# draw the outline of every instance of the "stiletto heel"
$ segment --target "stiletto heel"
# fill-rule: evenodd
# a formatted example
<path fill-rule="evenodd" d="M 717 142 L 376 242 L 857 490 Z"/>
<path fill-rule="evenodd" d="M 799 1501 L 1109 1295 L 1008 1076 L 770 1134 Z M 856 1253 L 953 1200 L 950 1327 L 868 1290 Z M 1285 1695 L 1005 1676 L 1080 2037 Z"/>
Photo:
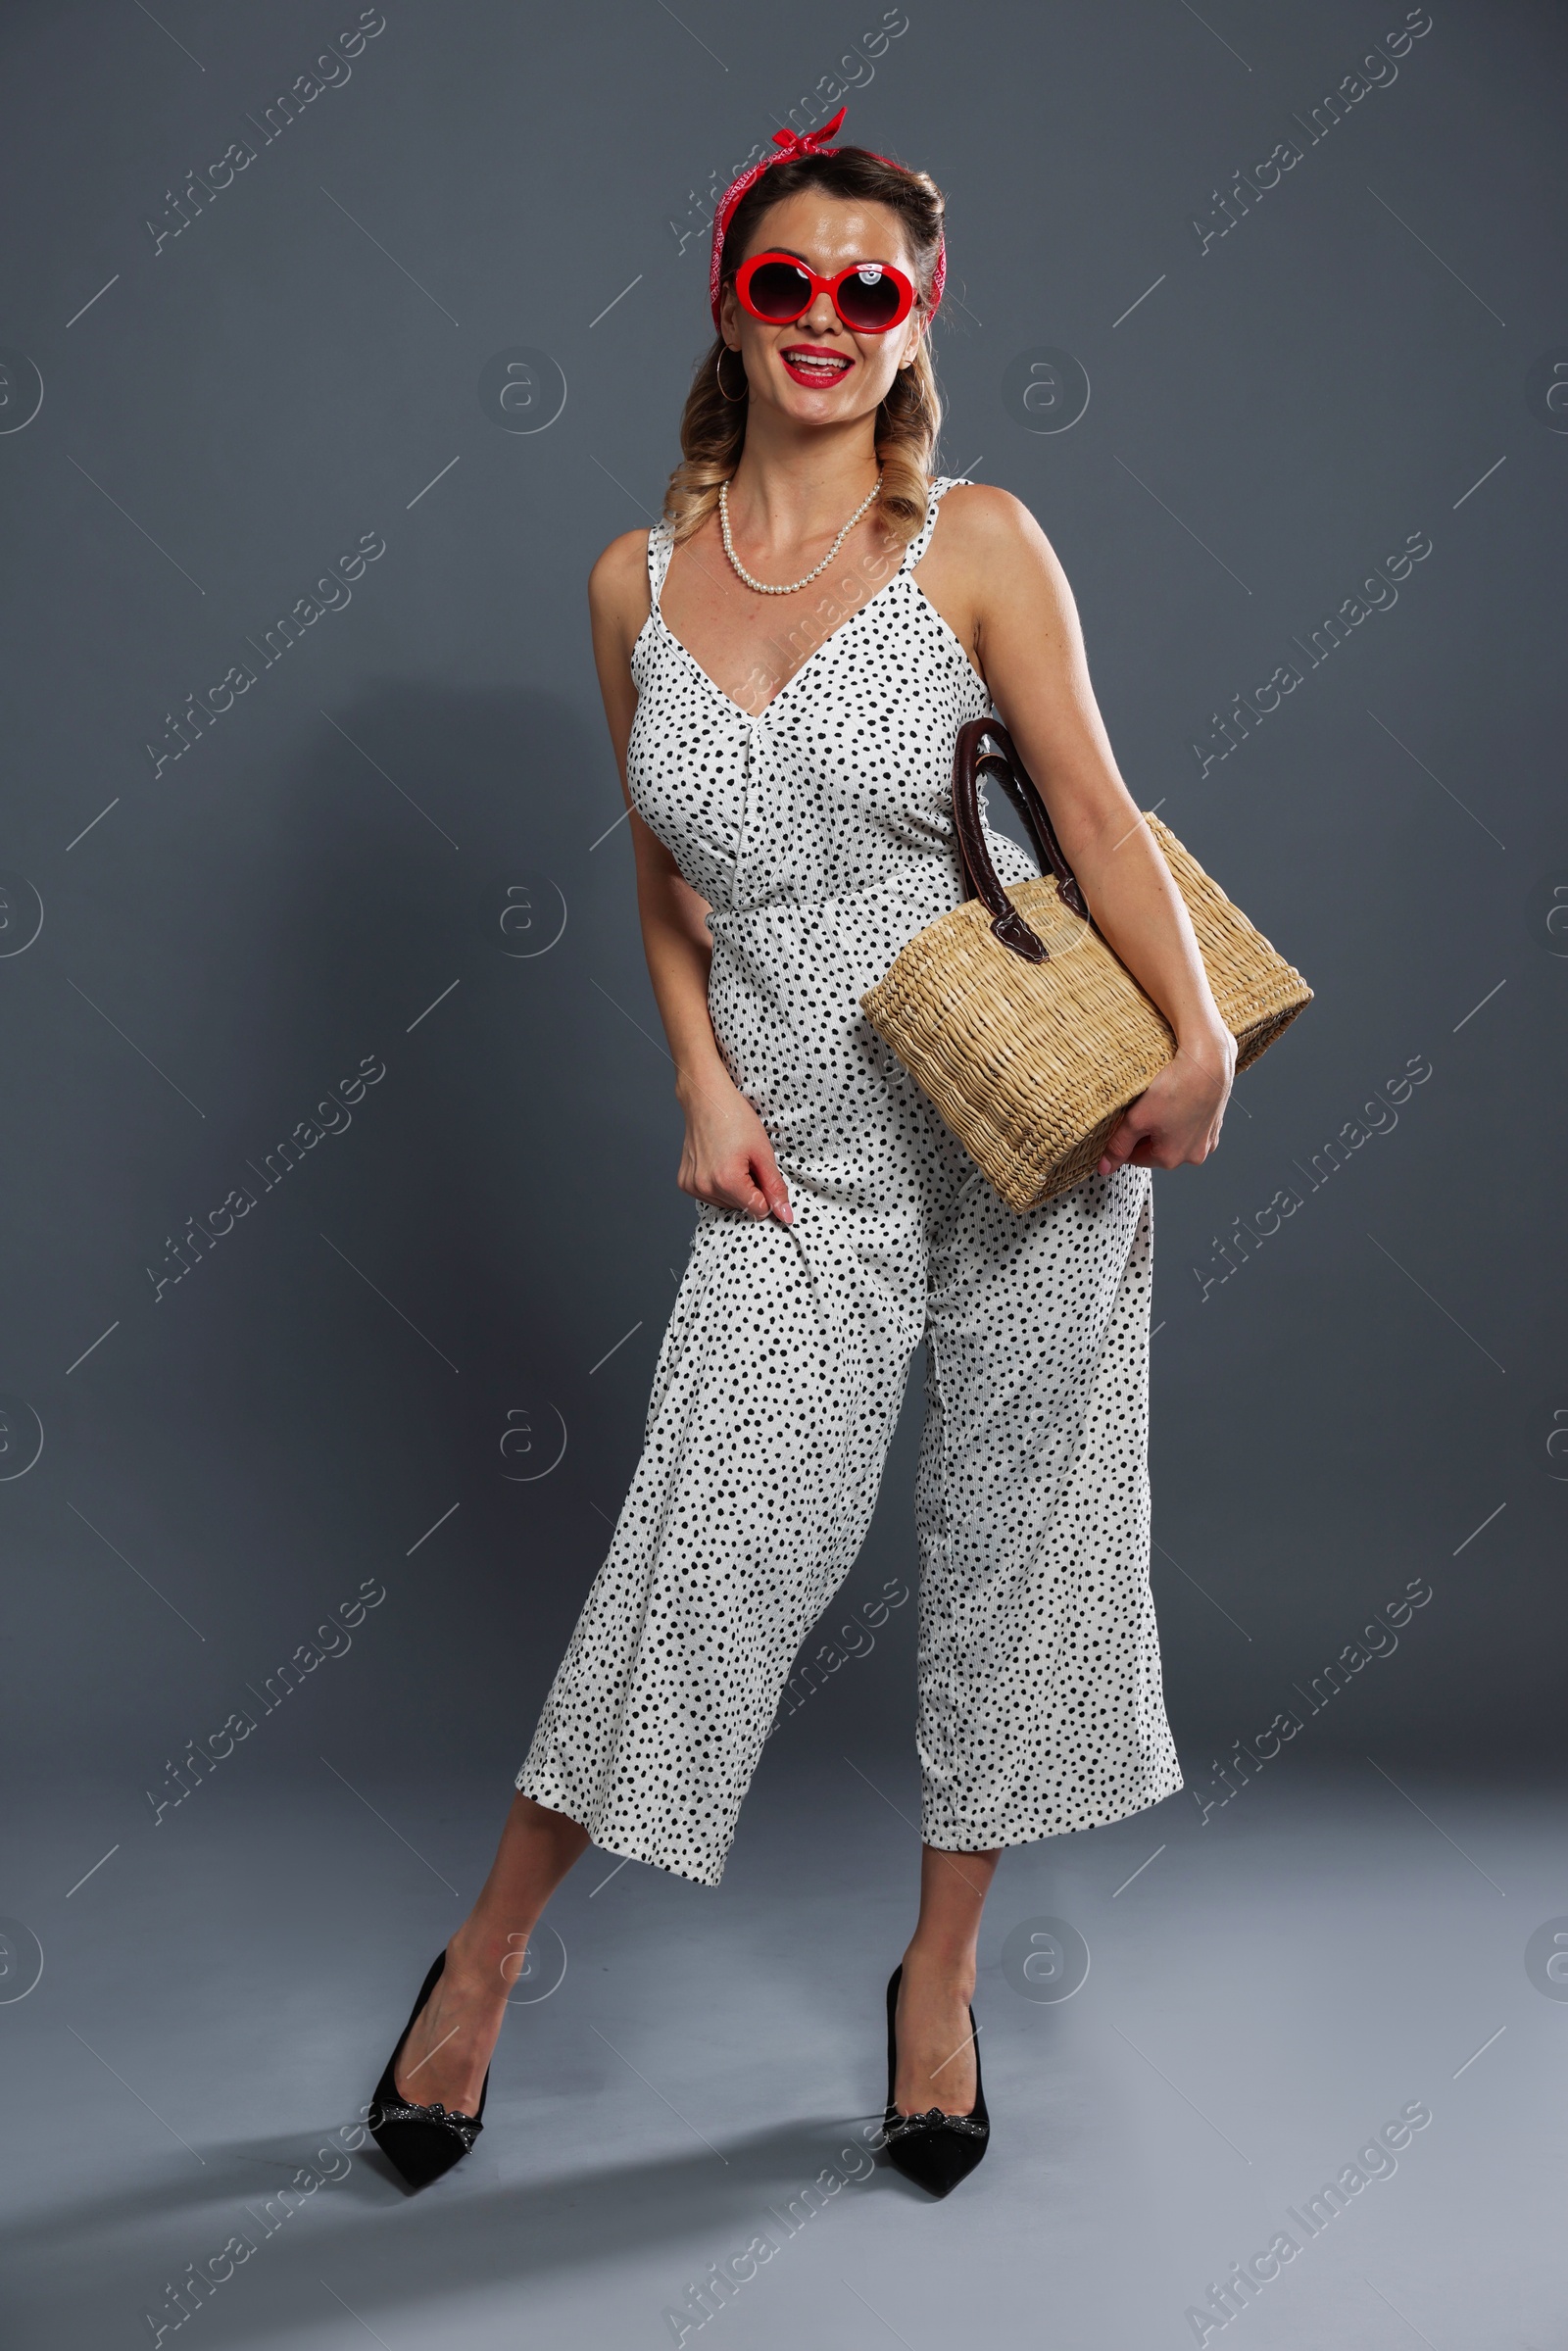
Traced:
<path fill-rule="evenodd" d="M 983 2090 L 974 2013 L 968 2010 L 976 2065 L 976 2100 L 969 2115 L 950 2115 L 935 2107 L 922 2114 L 904 2116 L 896 2109 L 894 2092 L 897 2068 L 896 2012 L 903 1963 L 890 1978 L 887 1989 L 888 2051 L 888 2084 L 883 2142 L 896 2169 L 936 2196 L 944 2196 L 974 2169 L 985 2154 L 989 2138 L 989 2117 Z"/>
<path fill-rule="evenodd" d="M 396 2068 L 409 2036 L 443 1971 L 446 1954 L 444 1949 L 430 1968 L 403 2033 L 376 2085 L 368 2124 L 378 2146 L 411 2187 L 419 2188 L 442 2176 L 468 2152 L 481 2130 L 489 2078 L 488 2067 L 475 2115 L 447 2110 L 440 2102 L 426 2105 L 412 2103 L 396 2089 Z"/>

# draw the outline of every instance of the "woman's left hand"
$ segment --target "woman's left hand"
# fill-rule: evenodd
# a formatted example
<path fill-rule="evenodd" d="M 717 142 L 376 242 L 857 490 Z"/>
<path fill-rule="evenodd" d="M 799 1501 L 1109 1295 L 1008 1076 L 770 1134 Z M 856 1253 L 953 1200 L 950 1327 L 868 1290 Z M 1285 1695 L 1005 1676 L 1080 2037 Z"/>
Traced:
<path fill-rule="evenodd" d="M 1185 1163 L 1201 1163 L 1216 1147 L 1235 1072 L 1237 1048 L 1234 1036 L 1223 1025 L 1179 1043 L 1174 1056 L 1128 1108 L 1108 1140 L 1097 1171 L 1103 1176 L 1127 1165 L 1172 1168 Z"/>

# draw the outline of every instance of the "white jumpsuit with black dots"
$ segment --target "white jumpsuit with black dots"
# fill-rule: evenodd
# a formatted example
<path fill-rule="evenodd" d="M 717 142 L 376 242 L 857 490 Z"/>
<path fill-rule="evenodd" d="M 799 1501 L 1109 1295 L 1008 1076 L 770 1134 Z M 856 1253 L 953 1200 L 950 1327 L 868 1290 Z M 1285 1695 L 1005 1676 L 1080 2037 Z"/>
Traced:
<path fill-rule="evenodd" d="M 631 657 L 639 698 L 627 761 L 632 803 L 711 908 L 710 1018 L 727 1069 L 762 1119 L 789 1191 L 793 1225 L 699 1202 L 692 1249 L 656 1365 L 643 1451 L 610 1544 L 547 1698 L 516 1788 L 584 1825 L 598 1845 L 715 1886 L 797 1649 L 854 1563 L 867 1529 L 913 1349 L 926 1341 L 924 1431 L 916 1490 L 920 1567 L 916 1733 L 924 1841 L 943 1850 L 988 1849 L 1109 1823 L 1155 1803 L 1183 1785 L 1166 1717 L 1149 1575 L 1148 1356 L 1152 1265 L 1152 1173 L 1130 1166 L 1014 1216 L 869 1028 L 858 1002 L 912 935 L 963 897 L 950 806 L 956 729 L 992 709 L 984 682 L 914 578 L 950 480 L 938 479 L 925 524 L 892 578 L 834 630 L 756 718 L 720 690 L 668 629 L 658 603 L 673 541 L 663 523 L 649 534 L 652 609 Z M 1034 870 L 1011 840 L 990 835 L 1004 881 Z"/>

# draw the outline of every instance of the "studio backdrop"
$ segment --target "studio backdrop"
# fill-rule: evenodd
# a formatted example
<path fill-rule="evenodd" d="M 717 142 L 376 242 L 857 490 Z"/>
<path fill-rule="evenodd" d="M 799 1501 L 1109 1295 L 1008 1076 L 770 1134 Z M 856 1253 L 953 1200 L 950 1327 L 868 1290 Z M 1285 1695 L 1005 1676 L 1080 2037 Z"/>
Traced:
<path fill-rule="evenodd" d="M 1552 8 L 1346 1 L 1268 12 L 1132 5 L 517 6 L 503 0 L 144 9 L 10 0 L 5 23 L 8 265 L 0 341 L 8 685 L 0 975 L 6 1057 L 3 1432 L 5 1725 L 21 1762 L 80 1796 L 82 1852 L 152 1837 L 192 1745 L 234 1775 L 333 1755 L 417 1771 L 459 1720 L 464 1763 L 505 1792 L 636 1463 L 654 1361 L 692 1233 L 671 1070 L 642 956 L 627 825 L 591 664 L 584 580 L 607 541 L 658 518 L 691 369 L 708 343 L 708 233 L 716 194 L 776 127 L 849 111 L 843 135 L 929 169 L 949 197 L 949 288 L 935 335 L 947 471 L 1010 489 L 1040 517 L 1078 596 L 1098 694 L 1124 775 L 1312 984 L 1316 1001 L 1237 1091 L 1214 1157 L 1154 1181 L 1153 1558 L 1170 1708 L 1194 1799 L 1284 1711 L 1324 1757 L 1362 1749 L 1374 1702 L 1380 1754 L 1485 1765 L 1535 1756 L 1560 1737 L 1561 1528 L 1568 1503 L 1568 1381 L 1561 1346 L 1562 1002 L 1568 979 L 1561 640 L 1568 399 L 1559 116 L 1565 26 Z M 838 1674 L 861 1742 L 908 1747 L 914 1382 L 870 1543 L 819 1637 L 842 1659 L 875 1610 L 882 1656 Z"/>

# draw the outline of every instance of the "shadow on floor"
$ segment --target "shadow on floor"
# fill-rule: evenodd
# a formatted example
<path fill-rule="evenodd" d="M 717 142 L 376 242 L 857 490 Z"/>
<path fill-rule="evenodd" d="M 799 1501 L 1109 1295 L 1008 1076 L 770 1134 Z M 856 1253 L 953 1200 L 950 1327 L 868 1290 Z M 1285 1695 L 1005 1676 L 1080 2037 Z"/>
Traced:
<path fill-rule="evenodd" d="M 18 2319 L 40 2319 L 46 2282 L 50 2307 L 61 2313 L 62 2257 L 69 2253 L 69 2289 L 79 2313 L 95 2303 L 123 2312 L 127 2291 L 147 2308 L 163 2308 L 165 2277 L 177 2280 L 190 2262 L 203 2263 L 235 2230 L 247 2232 L 257 2249 L 200 2307 L 203 2338 L 216 2342 L 273 2341 L 307 2321 L 313 2297 L 300 2289 L 334 2265 L 350 2277 L 356 2316 L 411 2311 L 658 2249 L 667 2258 L 670 2295 L 678 2297 L 685 2278 L 736 2253 L 760 2234 L 780 2248 L 841 2196 L 870 2192 L 930 2201 L 865 2145 L 878 2116 L 807 2117 L 679 2154 L 663 2152 L 640 2161 L 573 2168 L 548 2180 L 476 2185 L 470 2160 L 432 2187 L 412 2195 L 370 2142 L 343 2178 L 320 2185 L 280 2218 L 278 2192 L 310 2157 L 301 2135 L 211 2144 L 199 2150 L 206 2169 L 174 2171 L 4 2232 L 0 2246 Z M 374 2229 L 374 2263 L 360 2262 L 355 2239 Z M 549 2152 L 536 2139 L 527 2152 L 541 2165 Z"/>

